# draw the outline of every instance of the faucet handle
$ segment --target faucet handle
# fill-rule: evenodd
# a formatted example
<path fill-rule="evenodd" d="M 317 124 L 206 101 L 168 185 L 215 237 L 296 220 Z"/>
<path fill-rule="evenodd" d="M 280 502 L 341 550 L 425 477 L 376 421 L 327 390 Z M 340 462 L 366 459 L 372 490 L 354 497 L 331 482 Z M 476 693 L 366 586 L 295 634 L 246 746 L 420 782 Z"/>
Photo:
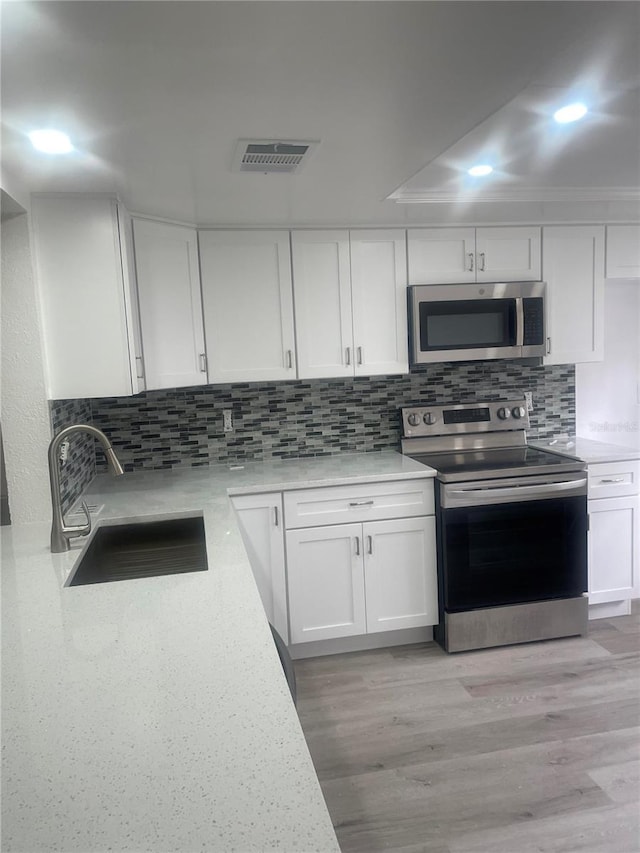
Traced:
<path fill-rule="evenodd" d="M 87 535 L 91 531 L 92 523 L 90 513 L 86 501 L 82 501 L 81 506 L 85 516 L 86 522 L 85 524 L 69 526 L 63 523 L 63 531 L 67 536 L 71 533 L 74 537 Z"/>

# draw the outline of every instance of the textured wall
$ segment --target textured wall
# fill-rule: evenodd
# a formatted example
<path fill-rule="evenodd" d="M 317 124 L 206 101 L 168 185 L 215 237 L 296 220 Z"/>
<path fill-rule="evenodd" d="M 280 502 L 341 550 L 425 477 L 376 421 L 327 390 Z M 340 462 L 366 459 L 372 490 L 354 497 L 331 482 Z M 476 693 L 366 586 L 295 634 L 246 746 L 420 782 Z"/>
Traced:
<path fill-rule="evenodd" d="M 42 350 L 38 320 L 38 307 L 32 266 L 26 214 L 2 222 L 2 267 L 1 330 L 2 334 L 1 397 L 0 415 L 2 426 L 10 509 L 13 522 L 28 522 L 50 518 L 50 506 L 46 449 L 50 439 L 49 409 L 46 398 Z"/>
<path fill-rule="evenodd" d="M 399 407 L 410 404 L 516 398 L 531 389 L 535 406 L 530 434 L 541 437 L 574 430 L 575 414 L 574 366 L 570 365 L 529 368 L 515 361 L 436 365 L 407 376 L 226 385 L 148 392 L 134 397 L 95 399 L 90 401 L 92 421 L 109 436 L 126 470 L 195 466 L 252 459 L 333 454 L 342 451 L 368 451 L 399 447 L 400 433 Z M 235 432 L 226 434 L 222 431 L 223 409 L 233 410 Z M 64 425 L 60 419 L 73 401 L 59 402 L 53 406 L 56 426 Z M 102 453 L 97 453 L 98 469 L 105 469 Z"/>

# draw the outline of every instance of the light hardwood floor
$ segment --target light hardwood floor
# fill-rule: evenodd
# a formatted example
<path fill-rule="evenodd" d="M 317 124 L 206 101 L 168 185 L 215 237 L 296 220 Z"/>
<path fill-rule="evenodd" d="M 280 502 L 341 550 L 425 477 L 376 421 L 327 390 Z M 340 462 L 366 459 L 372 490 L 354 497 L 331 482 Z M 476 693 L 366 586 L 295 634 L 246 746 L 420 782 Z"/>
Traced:
<path fill-rule="evenodd" d="M 551 853 L 578 851 L 594 853 L 640 853 L 640 750 L 640 613 L 635 606 L 633 615 L 591 622 L 589 636 L 451 655 L 447 655 L 434 643 L 296 661 L 299 715 L 343 853 L 374 853 L 381 850 L 403 853 Z"/>

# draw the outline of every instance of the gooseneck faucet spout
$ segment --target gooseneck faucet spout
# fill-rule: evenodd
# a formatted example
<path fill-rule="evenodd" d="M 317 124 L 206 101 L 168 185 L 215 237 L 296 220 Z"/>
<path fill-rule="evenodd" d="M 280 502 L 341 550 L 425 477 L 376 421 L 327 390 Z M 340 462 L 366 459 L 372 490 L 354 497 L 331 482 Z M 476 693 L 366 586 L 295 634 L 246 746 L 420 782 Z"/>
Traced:
<path fill-rule="evenodd" d="M 70 538 L 85 536 L 91 531 L 91 520 L 87 504 L 82 501 L 82 506 L 86 519 L 86 523 L 79 525 L 66 525 L 62 509 L 59 460 L 60 448 L 65 439 L 71 435 L 80 432 L 87 433 L 97 439 L 103 447 L 111 473 L 115 476 L 119 476 L 124 473 L 121 465 L 109 441 L 104 433 L 92 425 L 84 424 L 76 424 L 64 428 L 54 436 L 50 443 L 48 451 L 48 458 L 52 508 L 51 551 L 57 553 L 68 551 L 70 547 Z"/>

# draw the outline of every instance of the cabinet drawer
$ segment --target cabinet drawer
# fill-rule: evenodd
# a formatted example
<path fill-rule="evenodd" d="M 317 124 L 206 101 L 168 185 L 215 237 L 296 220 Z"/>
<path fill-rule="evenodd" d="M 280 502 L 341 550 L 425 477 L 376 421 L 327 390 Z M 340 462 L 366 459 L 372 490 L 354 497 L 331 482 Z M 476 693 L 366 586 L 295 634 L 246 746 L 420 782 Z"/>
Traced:
<path fill-rule="evenodd" d="M 422 516 L 434 513 L 433 479 L 416 479 L 381 483 L 372 483 L 355 486 L 344 486 L 299 490 L 284 493 L 285 524 L 288 529 L 394 518 Z"/>
<path fill-rule="evenodd" d="M 589 464 L 588 469 L 588 498 L 593 499 L 637 494 L 640 490 L 639 486 L 640 474 L 640 461 L 627 461 L 623 462 Z"/>

